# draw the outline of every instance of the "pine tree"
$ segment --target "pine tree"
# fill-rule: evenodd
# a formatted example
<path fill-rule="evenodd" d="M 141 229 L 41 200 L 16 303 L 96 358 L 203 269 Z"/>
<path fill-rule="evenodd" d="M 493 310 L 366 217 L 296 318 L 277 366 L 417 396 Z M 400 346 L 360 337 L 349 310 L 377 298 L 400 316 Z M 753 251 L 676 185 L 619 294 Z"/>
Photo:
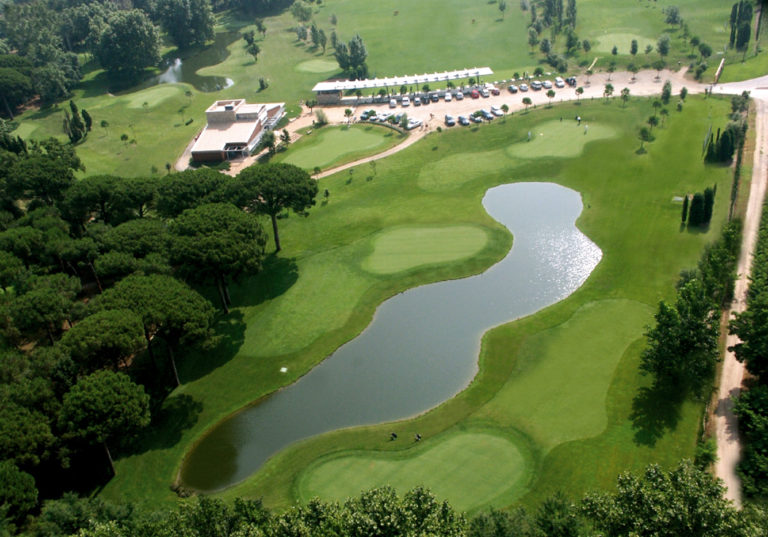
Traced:
<path fill-rule="evenodd" d="M 707 187 L 704 192 L 704 202 L 703 219 L 702 224 L 707 226 L 710 222 L 712 217 L 715 195 L 713 189 L 709 187 Z"/>
<path fill-rule="evenodd" d="M 688 226 L 700 226 L 705 223 L 704 220 L 704 198 L 703 193 L 695 193 L 691 202 L 688 221 Z"/>

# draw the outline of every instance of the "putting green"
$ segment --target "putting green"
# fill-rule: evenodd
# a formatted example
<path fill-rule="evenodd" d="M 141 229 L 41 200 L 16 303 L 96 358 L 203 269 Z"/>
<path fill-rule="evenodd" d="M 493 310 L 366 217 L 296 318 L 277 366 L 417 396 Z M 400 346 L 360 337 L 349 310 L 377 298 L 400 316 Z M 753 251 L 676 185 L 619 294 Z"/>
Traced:
<path fill-rule="evenodd" d="M 152 87 L 145 90 L 133 93 L 119 98 L 128 108 L 142 108 L 146 102 L 149 107 L 153 107 L 168 99 L 175 97 L 182 93 L 182 89 L 176 85 L 164 84 Z"/>
<path fill-rule="evenodd" d="M 340 69 L 337 63 L 333 61 L 321 59 L 314 59 L 302 62 L 296 65 L 295 69 L 298 71 L 312 73 L 322 73 L 334 71 Z"/>
<path fill-rule="evenodd" d="M 510 423 L 532 437 L 536 443 L 548 449 L 567 441 L 594 436 L 602 432 L 607 425 L 606 398 L 616 367 L 628 346 L 642 336 L 644 326 L 652 321 L 652 308 L 642 303 L 626 299 L 592 301 L 581 307 L 566 322 L 537 334 L 526 341 L 521 350 L 517 369 L 512 379 L 483 410 L 503 422 L 509 419 Z M 574 347 L 573 341 L 579 341 L 578 346 Z"/>
<path fill-rule="evenodd" d="M 498 173 L 506 158 L 502 150 L 489 151 L 469 154 L 465 153 L 457 153 L 435 161 L 429 162 L 421 168 L 417 182 L 422 189 L 435 192 L 453 190 L 458 188 L 468 182 L 493 173 Z"/>
<path fill-rule="evenodd" d="M 421 446 L 414 446 L 405 451 L 373 454 L 354 452 L 319 460 L 302 472 L 298 487 L 300 498 L 304 501 L 316 496 L 326 500 L 341 500 L 373 487 L 389 485 L 401 493 L 420 485 L 427 487 L 439 498 L 448 500 L 455 509 L 463 511 L 485 506 L 503 496 L 506 502 L 509 494 L 522 493 L 530 475 L 530 465 L 516 444 L 509 437 L 483 432 L 461 432 L 435 444 L 426 442 Z M 412 439 L 402 437 L 395 442 L 412 443 Z"/>
<path fill-rule="evenodd" d="M 655 50 L 656 42 L 654 39 L 631 33 L 609 33 L 607 34 L 595 36 L 592 45 L 592 50 L 596 52 L 605 53 L 611 53 L 614 46 L 617 47 L 619 54 L 628 55 L 630 54 L 631 43 L 633 39 L 638 41 L 638 54 L 643 54 L 647 45 L 651 45 Z"/>
<path fill-rule="evenodd" d="M 615 137 L 617 132 L 610 126 L 600 123 L 589 124 L 588 119 L 583 120 L 579 126 L 572 116 L 561 121 L 557 120 L 542 123 L 534 127 L 531 131 L 531 140 L 518 143 L 507 148 L 507 154 L 512 157 L 525 158 L 540 158 L 544 157 L 553 158 L 570 158 L 579 156 L 588 142 Z"/>
<path fill-rule="evenodd" d="M 383 148 L 397 139 L 397 132 L 388 128 L 369 125 L 365 126 L 357 126 L 320 129 L 301 139 L 292 147 L 288 151 L 282 161 L 307 169 L 312 169 L 316 167 L 324 168 L 340 161 L 351 155 L 362 153 L 370 153 L 379 148 Z"/>
<path fill-rule="evenodd" d="M 486 233 L 481 227 L 464 225 L 428 227 L 407 227 L 385 230 L 374 238 L 374 251 L 361 263 L 364 269 L 375 274 L 391 274 L 418 267 L 468 258 L 480 251 L 486 245 L 488 238 Z"/>

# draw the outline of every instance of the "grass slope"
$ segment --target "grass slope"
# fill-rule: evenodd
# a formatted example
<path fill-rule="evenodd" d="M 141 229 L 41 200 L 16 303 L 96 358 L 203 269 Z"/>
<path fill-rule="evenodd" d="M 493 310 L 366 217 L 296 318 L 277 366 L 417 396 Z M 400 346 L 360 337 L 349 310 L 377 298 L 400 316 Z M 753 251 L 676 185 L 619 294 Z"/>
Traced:
<path fill-rule="evenodd" d="M 583 287 L 567 299 L 539 313 L 492 330 L 484 336 L 478 376 L 466 391 L 424 416 L 395 425 L 403 439 L 419 432 L 425 437 L 418 446 L 386 441 L 392 424 L 338 431 L 296 444 L 274 457 L 256 475 L 223 493 L 224 497 L 239 495 L 263 497 L 268 505 L 287 506 L 297 500 L 303 471 L 325 458 L 350 455 L 367 460 L 403 460 L 424 456 L 451 437 L 478 430 L 506 438 L 524 455 L 523 483 L 488 501 L 494 505 L 507 505 L 517 497 L 530 504 L 557 487 L 576 494 L 590 487 L 611 487 L 618 472 L 657 461 L 667 465 L 692 454 L 702 405 L 692 401 L 673 411 L 643 390 L 647 382 L 637 371 L 643 329 L 660 299 L 672 297 L 678 272 L 695 264 L 702 248 L 715 234 L 679 230 L 680 205 L 671 198 L 718 183 L 720 192 L 729 192 L 729 168 L 703 165 L 699 144 L 710 123 L 722 127 L 730 104 L 725 100 L 690 98 L 682 113 L 673 112 L 646 155 L 637 155 L 637 129 L 653 111 L 649 100 L 634 100 L 624 109 L 615 100 L 542 109 L 479 128 L 434 134 L 394 156 L 379 161 L 373 180 L 364 180 L 366 164 L 356 174 L 340 173 L 320 181 L 332 194 L 306 218 L 281 219 L 284 251 L 267 261 L 263 274 L 231 290 L 236 309 L 219 323 L 219 347 L 179 360 L 183 385 L 166 402 L 151 431 L 140 440 L 138 449 L 117 461 L 117 475 L 105 488 L 102 496 L 155 503 L 174 501 L 170 488 L 183 455 L 206 429 L 229 413 L 291 381 L 363 329 L 381 300 L 416 284 L 476 273 L 501 258 L 511 245 L 511 237 L 483 211 L 480 201 L 488 187 L 512 181 L 552 180 L 581 192 L 585 209 L 577 224 L 603 250 L 603 260 Z M 488 244 L 473 257 L 392 274 L 372 274 L 362 268 L 380 236 L 398 229 L 460 225 L 485 230 Z M 613 137 L 590 140 L 577 158 L 515 158 L 506 149 L 524 139 L 528 131 L 578 113 L 592 126 L 610 126 Z M 445 159 L 452 161 L 452 175 L 462 179 L 447 189 L 424 189 L 420 177 Z M 718 230 L 725 217 L 727 198 L 717 197 L 712 229 Z M 448 476 L 431 484 L 448 490 L 459 486 Z M 487 492 L 467 487 L 465 497 L 487 498 Z M 496 156 L 477 168 L 476 157 L 490 152 Z"/>
<path fill-rule="evenodd" d="M 303 136 L 284 153 L 280 153 L 274 158 L 274 162 L 286 162 L 311 171 L 316 167 L 325 169 L 383 151 L 403 141 L 405 137 L 396 131 L 387 127 L 364 124 L 339 127 L 329 127 L 316 130 L 310 129 L 311 134 Z"/>

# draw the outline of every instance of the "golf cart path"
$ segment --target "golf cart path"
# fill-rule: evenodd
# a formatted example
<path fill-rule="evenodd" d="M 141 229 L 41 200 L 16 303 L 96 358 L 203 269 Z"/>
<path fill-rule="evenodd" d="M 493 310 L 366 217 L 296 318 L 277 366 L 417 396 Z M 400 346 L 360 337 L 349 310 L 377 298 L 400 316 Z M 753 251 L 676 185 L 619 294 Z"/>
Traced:
<path fill-rule="evenodd" d="M 768 76 L 758 79 L 714 87 L 714 93 L 740 94 L 744 90 L 750 91 L 755 103 L 756 113 L 756 141 L 754 153 L 753 173 L 744 224 L 741 253 L 738 262 L 734 298 L 731 308 L 730 318 L 746 309 L 746 301 L 752 262 L 768 180 Z M 741 452 L 741 446 L 736 417 L 733 411 L 733 399 L 740 394 L 745 370 L 744 365 L 737 360 L 733 352 L 726 350 L 718 393 L 718 401 L 715 413 L 715 425 L 717 444 L 717 460 L 715 466 L 715 473 L 718 478 L 722 479 L 726 487 L 726 498 L 732 500 L 736 506 L 741 506 L 741 482 L 736 472 Z M 741 341 L 735 335 L 727 335 L 726 346 L 730 347 Z"/>

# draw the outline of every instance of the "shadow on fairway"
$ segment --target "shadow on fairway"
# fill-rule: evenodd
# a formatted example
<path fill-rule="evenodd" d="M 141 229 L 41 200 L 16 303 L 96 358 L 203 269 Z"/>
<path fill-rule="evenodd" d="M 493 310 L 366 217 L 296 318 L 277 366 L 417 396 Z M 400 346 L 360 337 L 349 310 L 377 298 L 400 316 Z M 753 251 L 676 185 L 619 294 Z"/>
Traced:
<path fill-rule="evenodd" d="M 635 433 L 634 438 L 637 444 L 653 447 L 660 438 L 667 432 L 675 429 L 681 417 L 681 408 L 684 398 L 684 391 L 673 387 L 655 386 L 641 388 L 633 400 L 631 417 Z"/>
<path fill-rule="evenodd" d="M 219 317 L 214 327 L 214 335 L 209 341 L 198 348 L 191 351 L 183 349 L 177 353 L 177 366 L 179 370 L 179 376 L 182 384 L 194 381 L 204 376 L 228 362 L 238 353 L 244 341 L 246 326 L 242 312 L 235 310 L 224 316 Z"/>
<path fill-rule="evenodd" d="M 202 402 L 187 394 L 181 394 L 167 399 L 153 417 L 152 424 L 140 438 L 133 443 L 134 449 L 130 450 L 130 454 L 136 454 L 157 449 L 166 449 L 175 446 L 181 439 L 183 432 L 195 425 L 203 408 Z"/>
<path fill-rule="evenodd" d="M 248 279 L 236 286 L 231 286 L 233 303 L 234 307 L 247 306 L 255 306 L 280 296 L 290 289 L 298 279 L 298 268 L 293 258 L 287 258 L 279 257 L 273 252 L 265 258 L 261 272 L 257 277 Z"/>

